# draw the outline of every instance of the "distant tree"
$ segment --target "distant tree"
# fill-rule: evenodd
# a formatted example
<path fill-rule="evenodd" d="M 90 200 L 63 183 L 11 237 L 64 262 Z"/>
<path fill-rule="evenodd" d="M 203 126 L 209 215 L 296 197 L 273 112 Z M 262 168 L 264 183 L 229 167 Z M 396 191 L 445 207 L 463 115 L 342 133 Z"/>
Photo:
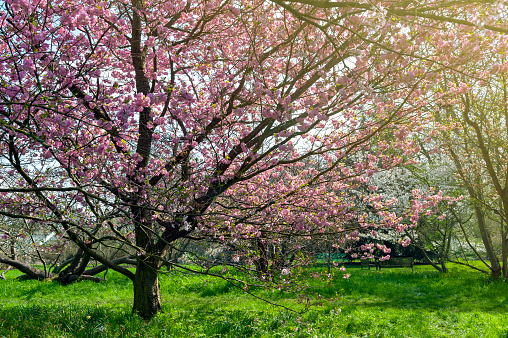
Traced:
<path fill-rule="evenodd" d="M 436 124 L 440 131 L 441 147 L 455 166 L 456 175 L 464 187 L 472 202 L 471 206 L 474 211 L 474 216 L 487 256 L 488 262 L 479 254 L 479 257 L 494 276 L 508 278 L 508 229 L 507 225 L 508 205 L 508 165 L 506 160 L 508 153 L 506 141 L 508 134 L 507 122 L 508 114 L 507 98 L 508 94 L 506 75 L 508 68 L 503 57 L 498 59 L 491 57 L 483 60 L 475 70 L 482 80 L 465 79 L 459 74 L 451 74 L 442 85 L 438 93 L 440 109 L 435 115 Z M 507 44 L 506 37 L 483 39 L 490 44 Z M 494 227 L 488 224 L 495 223 Z"/>

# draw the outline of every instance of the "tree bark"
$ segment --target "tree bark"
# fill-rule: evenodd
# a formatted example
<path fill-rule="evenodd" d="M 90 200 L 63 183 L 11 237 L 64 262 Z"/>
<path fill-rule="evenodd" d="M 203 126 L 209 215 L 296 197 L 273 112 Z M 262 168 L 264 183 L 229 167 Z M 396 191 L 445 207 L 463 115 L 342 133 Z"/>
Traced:
<path fill-rule="evenodd" d="M 67 265 L 71 264 L 74 259 L 73 255 L 65 260 L 60 264 L 55 266 L 52 272 L 56 274 L 60 273 Z"/>
<path fill-rule="evenodd" d="M 490 267 L 492 274 L 492 276 L 496 278 L 501 276 L 501 268 L 500 264 L 496 255 L 487 231 L 484 216 L 482 210 L 478 206 L 474 206 L 479 228 L 483 243 L 485 248 L 491 265 Z"/>
<path fill-rule="evenodd" d="M 95 275 L 109 269 L 110 268 L 105 265 L 101 265 L 94 267 L 83 272 L 82 275 L 87 276 Z M 126 256 L 124 257 L 118 258 L 111 261 L 113 263 L 118 265 L 123 264 L 127 264 L 136 266 L 137 265 L 137 261 L 131 258 L 133 257 L 129 256 Z"/>
<path fill-rule="evenodd" d="M 507 235 L 508 237 L 507 229 L 504 222 L 502 214 L 504 213 L 505 217 L 508 216 L 506 205 L 506 198 L 501 198 L 499 202 L 500 204 L 500 225 L 502 253 L 501 256 L 502 274 L 504 278 L 508 278 L 508 240 Z"/>
<path fill-rule="evenodd" d="M 42 280 L 53 277 L 55 276 L 52 274 L 47 274 L 43 271 L 33 268 L 21 262 L 7 258 L 0 257 L 0 263 L 6 264 L 11 266 L 26 274 L 26 275 L 28 279 L 33 279 Z"/>
<path fill-rule="evenodd" d="M 15 244 L 16 244 L 15 240 L 13 236 L 11 236 L 10 251 L 10 259 L 14 261 L 16 260 L 16 251 Z"/>
<path fill-rule="evenodd" d="M 428 255 L 425 249 L 419 245 L 415 244 L 414 244 L 417 249 L 423 254 L 424 258 L 424 260 L 437 270 L 442 273 L 447 273 L 448 271 L 442 258 L 440 256 L 438 264 L 439 263 L 441 266 L 440 266 L 433 261 Z"/>
<path fill-rule="evenodd" d="M 506 232 L 503 230 L 502 232 L 501 230 L 502 238 L 501 242 L 502 248 L 501 264 L 502 266 L 502 274 L 504 278 L 508 278 L 508 244 L 506 236 Z M 501 226 L 503 227 L 502 223 Z"/>
<path fill-rule="evenodd" d="M 154 267 L 147 264 L 147 263 L 140 260 L 137 267 L 133 283 L 134 287 L 134 298 L 133 313 L 136 313 L 144 319 L 149 319 L 155 316 L 161 309 L 160 287 L 158 279 L 158 270 Z"/>
<path fill-rule="evenodd" d="M 257 247 L 259 251 L 259 257 L 258 259 L 254 261 L 255 266 L 258 273 L 258 277 L 261 278 L 263 274 L 269 273 L 268 272 L 268 256 L 266 246 L 261 239 L 258 238 L 256 241 Z"/>
<path fill-rule="evenodd" d="M 5 275 L 5 273 L 9 271 L 11 268 L 11 266 L 7 266 L 7 268 L 3 271 L 2 272 L 0 275 L 0 279 L 6 280 Z"/>

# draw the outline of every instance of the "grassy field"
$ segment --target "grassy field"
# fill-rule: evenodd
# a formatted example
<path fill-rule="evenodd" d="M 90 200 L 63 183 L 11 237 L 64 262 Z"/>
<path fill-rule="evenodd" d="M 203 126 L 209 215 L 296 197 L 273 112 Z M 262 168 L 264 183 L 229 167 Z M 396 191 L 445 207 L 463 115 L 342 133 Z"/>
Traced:
<path fill-rule="evenodd" d="M 314 287 L 313 302 L 318 304 L 305 313 L 296 313 L 271 306 L 246 294 L 222 281 L 207 277 L 191 275 L 161 276 L 163 313 L 147 323 L 131 313 L 132 286 L 129 280 L 110 272 L 107 283 L 80 282 L 64 287 L 54 282 L 20 281 L 14 279 L 17 272 L 8 271 L 6 281 L 0 280 L 0 337 L 260 337 L 508 337 L 508 282 L 496 281 L 483 274 L 450 265 L 451 273 L 441 274 L 424 266 L 416 266 L 414 274 L 408 269 L 387 269 L 380 272 L 349 268 L 352 275 L 348 280 L 338 277 L 332 283 Z M 302 306 L 290 295 L 279 292 L 258 291 L 260 295 L 296 309 Z"/>

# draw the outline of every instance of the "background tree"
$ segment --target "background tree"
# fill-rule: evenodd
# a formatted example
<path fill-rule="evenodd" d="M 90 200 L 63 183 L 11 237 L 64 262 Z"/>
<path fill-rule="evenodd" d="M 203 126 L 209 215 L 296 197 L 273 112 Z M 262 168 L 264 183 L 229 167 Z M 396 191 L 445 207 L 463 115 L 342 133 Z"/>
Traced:
<path fill-rule="evenodd" d="M 437 115 L 436 120 L 442 130 L 441 134 L 445 148 L 457 171 L 457 175 L 466 189 L 471 200 L 477 224 L 487 255 L 489 263 L 484 261 L 494 276 L 508 277 L 506 214 L 505 205 L 508 201 L 506 182 L 507 165 L 506 160 L 506 98 L 507 89 L 503 70 L 498 69 L 500 65 L 495 65 L 483 73 L 491 79 L 487 82 L 464 84 L 461 90 L 456 88 L 458 79 L 449 82 L 447 90 L 452 93 L 448 96 L 444 96 L 442 101 L 443 107 Z M 489 215 L 497 215 L 497 217 L 491 217 L 489 222 Z M 492 226 L 488 225 L 493 222 L 498 224 Z"/>

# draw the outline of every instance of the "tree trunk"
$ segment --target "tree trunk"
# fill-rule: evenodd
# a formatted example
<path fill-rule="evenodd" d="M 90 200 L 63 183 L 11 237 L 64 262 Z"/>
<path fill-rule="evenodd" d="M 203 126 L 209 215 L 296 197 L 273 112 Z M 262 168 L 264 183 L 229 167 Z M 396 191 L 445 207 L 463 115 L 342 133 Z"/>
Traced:
<path fill-rule="evenodd" d="M 441 271 L 439 272 L 447 273 L 449 272 L 446 266 L 446 261 L 444 259 L 440 259 Z"/>
<path fill-rule="evenodd" d="M 58 276 L 57 281 L 62 285 L 68 285 L 78 280 L 80 275 L 82 271 L 78 273 L 76 270 L 84 270 L 84 266 L 86 266 L 90 258 L 89 254 L 84 254 L 84 251 L 82 249 L 78 249 L 78 250 L 72 261 L 70 265 L 61 271 Z"/>
<path fill-rule="evenodd" d="M 10 259 L 14 261 L 15 259 L 16 261 L 16 249 L 15 247 L 16 243 L 13 236 L 11 236 L 10 255 Z"/>
<path fill-rule="evenodd" d="M 327 244 L 327 273 L 330 274 L 331 268 L 331 249 Z"/>
<path fill-rule="evenodd" d="M 502 265 L 502 273 L 504 278 L 508 278 L 508 244 L 506 236 L 507 236 L 505 231 L 504 230 L 500 233 L 502 233 L 502 241 L 501 239 L 502 251 L 501 263 Z"/>
<path fill-rule="evenodd" d="M 6 280 L 5 275 L 5 273 L 9 271 L 11 268 L 11 266 L 7 266 L 7 268 L 3 271 L 2 272 L 0 275 L 0 279 Z"/>
<path fill-rule="evenodd" d="M 26 279 L 31 279 L 44 280 L 55 276 L 52 274 L 48 274 L 44 271 L 39 270 L 31 267 L 21 262 L 9 259 L 10 258 L 4 258 L 0 256 L 0 264 L 6 264 L 15 268 L 24 273 L 25 275 L 20 276 L 17 278 Z"/>
<path fill-rule="evenodd" d="M 166 257 L 166 261 L 162 264 L 166 267 L 167 272 L 168 271 L 172 270 L 172 266 L 173 267 L 171 263 L 173 258 L 173 249 L 171 246 L 168 251 L 168 253 Z"/>
<path fill-rule="evenodd" d="M 255 266 L 258 273 L 258 277 L 261 278 L 264 274 L 268 273 L 268 256 L 266 246 L 261 239 L 258 238 L 256 241 L 258 250 L 259 250 L 259 259 L 254 261 Z"/>
<path fill-rule="evenodd" d="M 158 278 L 158 273 L 157 269 L 149 265 L 145 262 L 139 261 L 136 271 L 133 284 L 134 286 L 134 299 L 133 312 L 145 319 L 149 319 L 155 316 L 161 309 L 160 288 Z"/>
<path fill-rule="evenodd" d="M 500 223 L 501 241 L 502 251 L 501 256 L 502 274 L 504 278 L 508 278 L 508 242 L 507 235 L 508 237 L 507 229 L 504 223 L 502 214 L 504 213 L 505 216 L 508 215 L 507 210 L 505 207 L 506 203 L 501 198 L 499 202 L 500 212 Z"/>
<path fill-rule="evenodd" d="M 491 265 L 490 267 L 492 276 L 496 278 L 501 276 L 501 266 L 496 255 L 487 231 L 483 213 L 481 209 L 477 206 L 475 206 L 475 211 L 477 218 L 479 228 L 483 243 L 487 253 L 487 255 Z"/>
<path fill-rule="evenodd" d="M 126 256 L 124 257 L 123 257 L 111 260 L 111 262 L 118 265 L 123 264 L 128 264 L 133 266 L 137 266 L 137 261 L 132 258 L 134 257 L 130 256 Z M 82 275 L 87 275 L 92 276 L 97 274 L 108 270 L 110 268 L 105 265 L 99 265 L 97 266 L 89 269 L 83 272 Z"/>
<path fill-rule="evenodd" d="M 424 258 L 425 261 L 437 270 L 442 273 L 446 273 L 448 272 L 441 256 L 439 256 L 438 263 L 442 266 L 440 266 L 433 261 L 428 255 L 424 248 L 412 241 L 417 249 L 423 254 Z"/>

